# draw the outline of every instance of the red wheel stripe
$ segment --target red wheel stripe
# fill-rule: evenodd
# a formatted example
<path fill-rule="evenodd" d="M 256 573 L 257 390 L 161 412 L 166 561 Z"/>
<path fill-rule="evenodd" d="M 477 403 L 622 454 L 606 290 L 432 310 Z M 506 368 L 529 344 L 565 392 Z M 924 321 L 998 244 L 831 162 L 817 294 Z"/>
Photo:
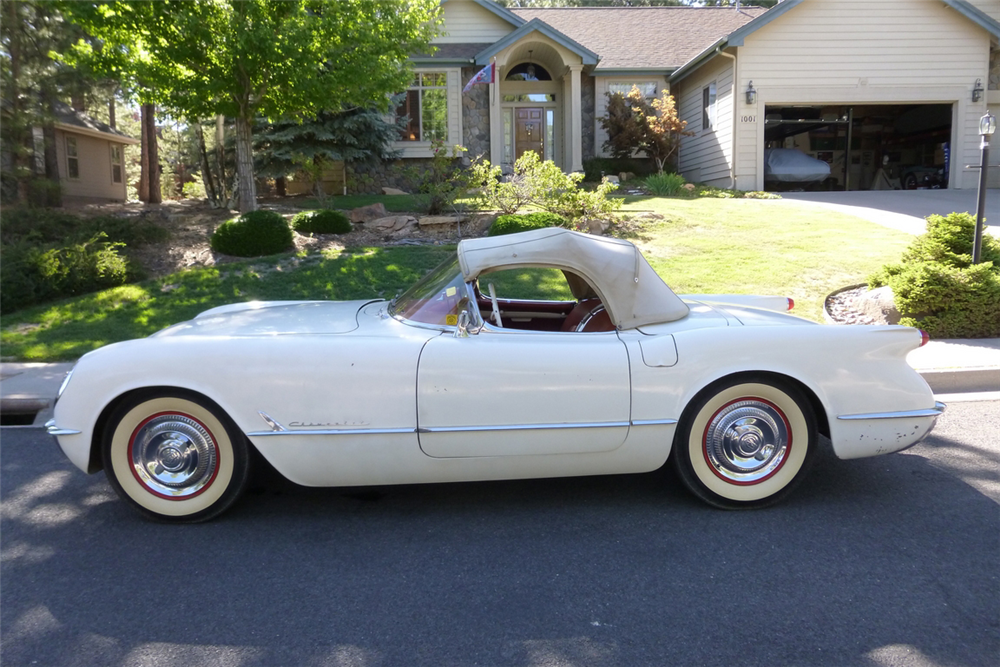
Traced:
<path fill-rule="evenodd" d="M 127 459 L 131 473 L 142 488 L 152 495 L 168 500 L 181 501 L 196 497 L 210 488 L 216 479 L 221 464 L 221 453 L 213 433 L 204 423 L 190 415 L 175 411 L 168 411 L 154 414 L 142 421 L 134 430 L 130 437 L 127 452 Z M 180 416 L 192 420 L 204 429 L 209 435 L 216 454 L 216 463 L 210 479 L 203 487 L 196 492 L 185 496 L 173 496 L 160 493 L 150 488 L 139 475 L 133 462 L 133 449 L 135 438 L 145 425 L 156 418 L 168 415 Z"/>
<path fill-rule="evenodd" d="M 718 478 L 727 483 L 739 486 L 751 486 L 762 483 L 776 474 L 786 463 L 792 450 L 793 433 L 789 423 L 783 411 L 775 404 L 765 399 L 757 397 L 744 397 L 732 401 L 719 408 L 708 421 L 702 439 L 702 450 L 705 461 L 709 468 Z M 749 481 L 736 481 L 723 476 L 710 461 L 707 450 L 707 442 L 709 427 L 715 419 L 723 410 L 736 403 L 748 400 L 758 401 L 766 404 L 774 409 L 782 419 L 788 434 L 788 443 L 784 457 L 777 467 L 765 476 L 757 480 Z"/>

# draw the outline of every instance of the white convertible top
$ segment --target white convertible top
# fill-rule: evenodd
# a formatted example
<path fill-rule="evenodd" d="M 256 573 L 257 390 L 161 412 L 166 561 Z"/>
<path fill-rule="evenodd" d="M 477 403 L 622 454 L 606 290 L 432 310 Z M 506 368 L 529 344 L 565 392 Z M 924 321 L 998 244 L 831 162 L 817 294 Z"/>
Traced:
<path fill-rule="evenodd" d="M 465 280 L 471 281 L 490 271 L 521 267 L 554 267 L 582 277 L 596 290 L 616 327 L 624 329 L 681 319 L 688 314 L 688 307 L 662 280 L 631 242 L 581 233 L 561 228 L 547 228 L 501 236 L 462 240 L 458 246 L 458 257 Z"/>

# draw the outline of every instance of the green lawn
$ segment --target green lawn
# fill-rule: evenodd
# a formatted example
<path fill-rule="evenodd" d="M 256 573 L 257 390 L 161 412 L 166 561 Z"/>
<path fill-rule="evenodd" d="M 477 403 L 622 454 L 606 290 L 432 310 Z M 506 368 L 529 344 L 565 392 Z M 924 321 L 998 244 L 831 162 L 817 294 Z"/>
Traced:
<path fill-rule="evenodd" d="M 820 321 L 824 296 L 836 288 L 864 281 L 867 274 L 886 262 L 897 261 L 911 236 L 841 214 L 774 201 L 722 199 L 676 199 L 628 197 L 624 210 L 660 213 L 664 219 L 648 226 L 635 241 L 661 276 L 679 293 L 756 293 L 789 295 L 797 301 L 794 313 Z M 108 343 L 144 336 L 217 305 L 257 299 L 349 299 L 393 296 L 453 252 L 453 247 L 414 247 L 366 248 L 300 257 L 288 254 L 186 272 L 4 315 L 0 340 L 4 358 L 53 361 L 74 358 Z M 539 298 L 559 298 L 558 289 L 541 280 L 536 289 Z"/>

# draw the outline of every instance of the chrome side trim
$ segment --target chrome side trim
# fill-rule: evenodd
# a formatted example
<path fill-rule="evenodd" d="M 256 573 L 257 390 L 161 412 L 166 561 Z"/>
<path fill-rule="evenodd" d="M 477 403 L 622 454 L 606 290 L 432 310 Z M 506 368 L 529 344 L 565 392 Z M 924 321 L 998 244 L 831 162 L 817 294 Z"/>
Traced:
<path fill-rule="evenodd" d="M 633 426 L 666 425 L 672 425 L 678 423 L 678 419 L 664 419 L 660 420 L 633 420 L 630 424 Z"/>
<path fill-rule="evenodd" d="M 276 420 L 271 417 L 266 413 L 262 411 L 258 411 L 259 416 L 270 426 L 272 432 L 283 432 L 288 430 L 283 426 Z"/>
<path fill-rule="evenodd" d="M 54 419 L 50 419 L 44 425 L 48 433 L 53 436 L 72 435 L 80 434 L 82 432 L 78 430 L 59 428 L 56 424 Z"/>
<path fill-rule="evenodd" d="M 298 435 L 317 436 L 342 435 L 373 435 L 406 434 L 417 432 L 417 429 L 410 427 L 408 428 L 368 429 L 355 429 L 299 430 L 265 431 L 248 432 L 246 436 L 253 437 L 278 436 L 294 436 Z"/>
<path fill-rule="evenodd" d="M 930 417 L 938 417 L 945 411 L 946 405 L 941 402 L 936 402 L 934 408 L 908 411 L 894 412 L 871 413 L 844 415 L 838 416 L 838 420 L 860 420 L 883 419 L 917 418 Z"/>
<path fill-rule="evenodd" d="M 619 428 L 631 426 L 629 421 L 617 422 L 574 423 L 558 424 L 531 424 L 509 425 L 473 426 L 445 427 L 417 428 L 417 433 L 442 433 L 465 432 L 505 431 L 524 430 L 552 430 L 594 428 Z"/>

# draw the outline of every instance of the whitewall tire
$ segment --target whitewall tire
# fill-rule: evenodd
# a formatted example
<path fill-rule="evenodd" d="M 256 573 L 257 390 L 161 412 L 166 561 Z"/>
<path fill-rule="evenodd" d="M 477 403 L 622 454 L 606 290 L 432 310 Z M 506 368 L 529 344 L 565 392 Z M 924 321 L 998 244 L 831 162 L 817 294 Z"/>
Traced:
<path fill-rule="evenodd" d="M 199 397 L 179 391 L 134 396 L 116 408 L 108 422 L 103 443 L 104 469 L 113 488 L 130 505 L 148 518 L 170 522 L 195 522 L 209 519 L 219 514 L 235 502 L 246 485 L 249 474 L 249 449 L 244 436 L 218 408 Z"/>
<path fill-rule="evenodd" d="M 672 458 L 677 471 L 688 488 L 698 497 L 714 506 L 729 509 L 756 508 L 776 503 L 789 494 L 805 475 L 813 460 L 817 446 L 817 427 L 812 408 L 802 392 L 789 383 L 767 376 L 744 376 L 717 382 L 701 392 L 686 410 L 677 431 Z"/>

